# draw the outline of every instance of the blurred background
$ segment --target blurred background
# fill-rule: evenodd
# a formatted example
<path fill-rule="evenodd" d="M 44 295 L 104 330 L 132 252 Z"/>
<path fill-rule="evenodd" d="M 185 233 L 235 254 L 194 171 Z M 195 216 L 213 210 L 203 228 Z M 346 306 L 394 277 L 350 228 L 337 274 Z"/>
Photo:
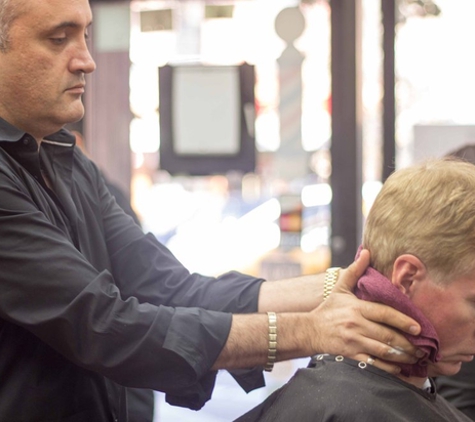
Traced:
<path fill-rule="evenodd" d="M 213 276 L 233 269 L 270 279 L 320 272 L 331 265 L 347 266 L 354 258 L 366 214 L 386 177 L 395 169 L 430 156 L 440 156 L 460 146 L 475 142 L 475 62 L 469 54 L 475 34 L 475 1 L 458 0 L 91 0 L 94 18 L 89 44 L 98 68 L 89 78 L 85 97 L 86 115 L 74 128 L 84 135 L 87 150 L 108 178 L 127 193 L 143 227 L 168 246 L 190 270 Z M 230 421 L 265 398 L 306 361 L 281 362 L 272 374 L 267 374 L 268 387 L 246 395 L 224 373 L 219 376 L 213 398 L 199 413 L 170 407 L 157 392 L 156 421 Z"/>

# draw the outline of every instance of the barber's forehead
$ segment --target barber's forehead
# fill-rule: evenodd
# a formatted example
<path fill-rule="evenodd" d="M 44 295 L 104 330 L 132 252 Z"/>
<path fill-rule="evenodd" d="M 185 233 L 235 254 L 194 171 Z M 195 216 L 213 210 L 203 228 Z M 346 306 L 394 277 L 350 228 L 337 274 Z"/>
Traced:
<path fill-rule="evenodd" d="M 35 26 L 43 27 L 48 26 L 62 25 L 64 21 L 80 25 L 89 25 L 92 20 L 92 13 L 88 0 L 10 0 L 20 18 L 22 16 L 29 18 L 39 18 L 35 22 Z"/>
<path fill-rule="evenodd" d="M 81 9 L 90 11 L 90 7 L 89 0 L 7 0 L 7 4 L 13 6 L 17 11 L 22 12 L 33 12 L 31 13 L 40 12 L 47 12 L 53 9 L 58 14 L 63 12 Z"/>

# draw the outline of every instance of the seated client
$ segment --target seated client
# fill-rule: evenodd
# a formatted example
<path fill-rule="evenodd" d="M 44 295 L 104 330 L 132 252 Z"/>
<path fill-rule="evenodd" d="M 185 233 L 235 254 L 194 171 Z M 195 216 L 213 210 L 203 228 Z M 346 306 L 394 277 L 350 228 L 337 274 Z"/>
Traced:
<path fill-rule="evenodd" d="M 421 336 L 407 338 L 426 352 L 416 365 L 401 365 L 400 375 L 395 376 L 383 371 L 384 363 L 371 357 L 358 361 L 323 353 L 313 357 L 308 368 L 298 370 L 286 385 L 275 392 L 265 402 L 236 420 L 240 422 L 337 421 L 363 421 L 367 422 L 396 421 L 471 421 L 437 393 L 432 377 L 456 375 L 464 362 L 472 361 L 475 350 L 475 166 L 453 159 L 441 159 L 397 171 L 388 178 L 371 209 L 365 225 L 362 247 L 371 251 L 371 265 L 358 282 L 357 295 L 363 299 L 390 304 L 419 321 L 422 328 Z"/>

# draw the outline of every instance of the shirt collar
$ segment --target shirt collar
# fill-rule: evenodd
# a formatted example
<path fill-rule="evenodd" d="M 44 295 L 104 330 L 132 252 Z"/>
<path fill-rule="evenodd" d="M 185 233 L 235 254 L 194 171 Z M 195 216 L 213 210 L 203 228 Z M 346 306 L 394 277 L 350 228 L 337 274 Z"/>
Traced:
<path fill-rule="evenodd" d="M 430 379 L 428 378 L 427 378 L 424 383 L 422 387 L 422 390 L 426 391 L 428 393 L 433 393 L 435 392 L 434 387 Z"/>
<path fill-rule="evenodd" d="M 0 117 L 0 141 L 15 142 L 19 141 L 26 133 L 12 125 Z M 73 147 L 75 144 L 75 136 L 63 128 L 59 130 L 59 131 L 45 137 L 45 142 L 67 147 Z"/>

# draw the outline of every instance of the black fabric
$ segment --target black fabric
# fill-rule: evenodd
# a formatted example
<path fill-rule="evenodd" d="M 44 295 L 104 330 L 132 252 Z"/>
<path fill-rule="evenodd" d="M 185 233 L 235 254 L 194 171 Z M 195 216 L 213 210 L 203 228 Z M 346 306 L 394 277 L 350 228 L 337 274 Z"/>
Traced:
<path fill-rule="evenodd" d="M 154 395 L 153 390 L 132 388 L 127 388 L 127 400 L 128 418 L 128 422 L 153 422 L 154 414 Z"/>
<path fill-rule="evenodd" d="M 267 400 L 238 419 L 234 422 L 286 422 L 290 421 L 307 422 L 352 422 L 356 421 L 373 422 L 454 422 L 471 421 L 467 417 L 450 404 L 442 397 L 434 392 L 426 392 L 387 373 L 371 366 L 363 364 L 363 368 L 359 366 L 359 362 L 349 359 L 336 360 L 335 356 L 322 355 L 313 359 L 310 367 L 298 370 L 286 385 L 272 394 Z"/>
<path fill-rule="evenodd" d="M 137 215 L 131 205 L 129 200 L 125 194 L 120 187 L 108 180 L 104 177 L 105 182 L 107 187 L 109 191 L 113 196 L 117 203 L 128 215 L 132 217 L 137 225 L 142 225 Z"/>
<path fill-rule="evenodd" d="M 475 361 L 471 361 L 462 364 L 461 370 L 456 375 L 449 377 L 439 377 L 435 380 L 439 393 L 473 420 L 475 420 Z"/>
<path fill-rule="evenodd" d="M 215 278 L 189 273 L 153 235 L 146 235 L 118 205 L 109 192 L 97 167 L 74 147 L 74 136 L 63 130 L 43 141 L 39 153 L 35 139 L 0 120 L 0 420 L 12 422 L 94 421 L 127 420 L 127 400 L 122 386 L 155 389 L 177 397 L 182 405 L 198 408 L 211 396 L 210 369 L 228 336 L 232 316 L 229 312 L 256 312 L 260 280 L 234 272 Z M 41 169 L 47 172 L 54 189 L 48 189 L 41 175 Z M 262 375 L 256 375 L 256 387 L 262 386 Z M 185 391 L 193 400 L 182 396 Z"/>
<path fill-rule="evenodd" d="M 154 417 L 155 400 L 153 390 L 128 387 L 127 390 L 127 398 L 128 422 L 152 422 Z M 125 212 L 127 214 L 132 217 L 135 223 L 141 226 L 141 223 L 135 211 L 131 205 L 129 200 L 126 195 L 119 186 L 111 182 L 102 174 L 107 187 L 109 191 L 113 196 L 117 203 Z"/>

